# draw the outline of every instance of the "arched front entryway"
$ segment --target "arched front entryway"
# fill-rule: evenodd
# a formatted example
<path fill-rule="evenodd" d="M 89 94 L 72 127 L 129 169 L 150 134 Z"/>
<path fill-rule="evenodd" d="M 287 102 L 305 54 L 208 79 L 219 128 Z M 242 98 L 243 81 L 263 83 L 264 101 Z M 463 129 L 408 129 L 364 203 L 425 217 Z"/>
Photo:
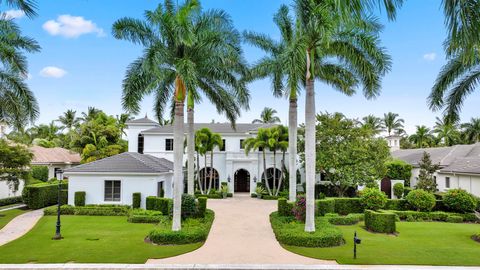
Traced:
<path fill-rule="evenodd" d="M 240 169 L 235 172 L 234 177 L 234 191 L 237 192 L 250 192 L 250 174 L 247 170 L 243 169 Z"/>
<path fill-rule="evenodd" d="M 282 175 L 282 174 L 281 170 L 277 168 L 275 171 L 275 186 L 274 183 L 274 169 L 276 168 L 271 167 L 266 170 L 267 173 L 266 176 L 270 188 L 273 189 L 273 187 L 277 187 L 277 189 L 280 182 L 280 178 Z M 261 181 L 264 182 L 265 176 L 263 172 L 261 176 Z"/>
<path fill-rule="evenodd" d="M 213 189 L 219 189 L 219 174 L 217 170 L 213 168 L 209 167 L 203 167 L 199 172 L 200 182 L 202 186 L 202 188 L 205 192 L 208 188 L 210 183 L 211 176 L 213 179 L 211 187 Z M 205 178 L 206 175 L 206 180 Z"/>

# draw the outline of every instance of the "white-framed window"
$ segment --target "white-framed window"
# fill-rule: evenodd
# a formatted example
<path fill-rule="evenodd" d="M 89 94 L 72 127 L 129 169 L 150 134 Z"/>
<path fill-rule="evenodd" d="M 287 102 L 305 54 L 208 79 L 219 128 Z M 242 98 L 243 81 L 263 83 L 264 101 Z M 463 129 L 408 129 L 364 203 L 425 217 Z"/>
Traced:
<path fill-rule="evenodd" d="M 240 139 L 240 149 L 244 149 L 244 139 Z"/>
<path fill-rule="evenodd" d="M 116 202 L 120 201 L 121 195 L 121 181 L 119 180 L 105 180 L 104 185 L 104 201 L 107 201 Z"/>
<path fill-rule="evenodd" d="M 173 139 L 165 139 L 165 147 L 166 151 L 173 151 L 174 141 Z"/>
<path fill-rule="evenodd" d="M 445 188 L 450 188 L 450 184 L 451 186 L 450 181 L 450 177 L 445 177 Z"/>
<path fill-rule="evenodd" d="M 222 139 L 222 148 L 221 146 L 219 150 L 221 151 L 225 151 L 226 147 L 226 140 L 224 139 Z"/>
<path fill-rule="evenodd" d="M 137 152 L 141 154 L 143 154 L 144 148 L 144 138 L 143 134 L 139 134 L 138 137 Z"/>

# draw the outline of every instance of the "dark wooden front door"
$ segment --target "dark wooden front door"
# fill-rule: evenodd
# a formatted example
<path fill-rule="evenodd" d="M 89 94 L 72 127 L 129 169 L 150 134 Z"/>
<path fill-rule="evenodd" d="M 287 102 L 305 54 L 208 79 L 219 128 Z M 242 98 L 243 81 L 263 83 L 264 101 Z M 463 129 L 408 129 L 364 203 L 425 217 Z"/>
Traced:
<path fill-rule="evenodd" d="M 385 178 L 381 180 L 381 191 L 382 191 L 386 194 L 388 198 L 391 198 L 391 180 L 387 178 Z"/>
<path fill-rule="evenodd" d="M 250 176 L 248 171 L 244 169 L 240 169 L 235 172 L 234 181 L 234 191 L 237 192 L 249 192 L 250 190 Z"/>

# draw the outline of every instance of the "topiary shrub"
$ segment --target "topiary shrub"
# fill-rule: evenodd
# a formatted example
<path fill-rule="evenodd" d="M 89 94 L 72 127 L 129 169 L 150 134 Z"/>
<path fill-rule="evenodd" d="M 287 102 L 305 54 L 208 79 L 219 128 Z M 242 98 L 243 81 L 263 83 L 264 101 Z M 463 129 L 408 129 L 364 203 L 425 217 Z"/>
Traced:
<path fill-rule="evenodd" d="M 280 216 L 292 216 L 293 214 L 293 203 L 289 203 L 286 198 L 279 198 L 278 201 L 278 210 L 277 210 Z"/>
<path fill-rule="evenodd" d="M 461 189 L 451 189 L 446 192 L 443 197 L 443 203 L 450 211 L 464 213 L 472 212 L 476 210 L 477 204 L 475 197 L 466 191 Z"/>
<path fill-rule="evenodd" d="M 335 199 L 330 198 L 328 199 L 324 199 L 318 200 L 316 201 L 316 205 L 317 215 L 323 216 L 328 213 L 335 213 Z"/>
<path fill-rule="evenodd" d="M 192 195 L 186 194 L 182 194 L 181 214 L 184 219 L 188 217 L 192 217 L 196 215 L 197 213 L 197 209 L 195 199 L 196 198 Z"/>
<path fill-rule="evenodd" d="M 294 215 L 297 220 L 297 221 L 304 222 L 305 222 L 306 216 L 306 200 L 304 195 L 298 195 L 295 203 L 292 210 Z"/>
<path fill-rule="evenodd" d="M 197 216 L 201 218 L 205 217 L 205 215 L 207 208 L 207 197 L 198 197 Z"/>
<path fill-rule="evenodd" d="M 76 191 L 74 195 L 74 205 L 77 206 L 85 206 L 86 194 L 86 192 L 82 191 Z"/>
<path fill-rule="evenodd" d="M 412 190 L 406 197 L 406 199 L 411 206 L 416 210 L 419 211 L 431 211 L 435 206 L 436 202 L 435 197 L 433 194 L 421 189 L 415 189 L 417 190 Z"/>
<path fill-rule="evenodd" d="M 137 209 L 141 207 L 141 193 L 139 192 L 134 192 L 136 193 L 132 193 L 132 208 Z"/>
<path fill-rule="evenodd" d="M 404 185 L 401 183 L 398 183 L 394 184 L 393 188 L 393 192 L 397 199 L 401 199 L 403 197 L 404 191 Z"/>
<path fill-rule="evenodd" d="M 394 213 L 386 212 L 378 212 L 370 210 L 365 210 L 365 225 L 368 230 L 373 232 L 384 233 L 394 233 L 396 230 L 396 216 Z"/>
<path fill-rule="evenodd" d="M 374 210 L 383 209 L 385 206 L 387 202 L 387 198 L 385 194 L 381 191 L 377 189 L 371 188 L 367 188 L 362 191 L 361 200 L 361 202 L 365 209 Z"/>

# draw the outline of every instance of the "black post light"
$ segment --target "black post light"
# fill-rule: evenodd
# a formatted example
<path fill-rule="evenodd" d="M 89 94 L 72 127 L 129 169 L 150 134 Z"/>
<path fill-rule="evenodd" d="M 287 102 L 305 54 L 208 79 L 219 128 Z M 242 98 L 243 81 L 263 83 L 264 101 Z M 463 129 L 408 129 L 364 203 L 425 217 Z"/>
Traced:
<path fill-rule="evenodd" d="M 357 234 L 355 230 L 354 235 L 354 259 L 358 258 L 357 257 L 357 244 L 361 244 L 361 239 L 357 237 Z"/>
<path fill-rule="evenodd" d="M 57 214 L 56 231 L 55 236 L 51 239 L 55 240 L 58 240 L 62 239 L 61 232 L 61 222 L 60 218 L 61 210 L 61 185 L 63 178 L 63 170 L 59 169 L 61 170 L 57 170 L 56 175 L 56 177 L 58 181 L 58 195 L 57 199 L 58 201 Z"/>

